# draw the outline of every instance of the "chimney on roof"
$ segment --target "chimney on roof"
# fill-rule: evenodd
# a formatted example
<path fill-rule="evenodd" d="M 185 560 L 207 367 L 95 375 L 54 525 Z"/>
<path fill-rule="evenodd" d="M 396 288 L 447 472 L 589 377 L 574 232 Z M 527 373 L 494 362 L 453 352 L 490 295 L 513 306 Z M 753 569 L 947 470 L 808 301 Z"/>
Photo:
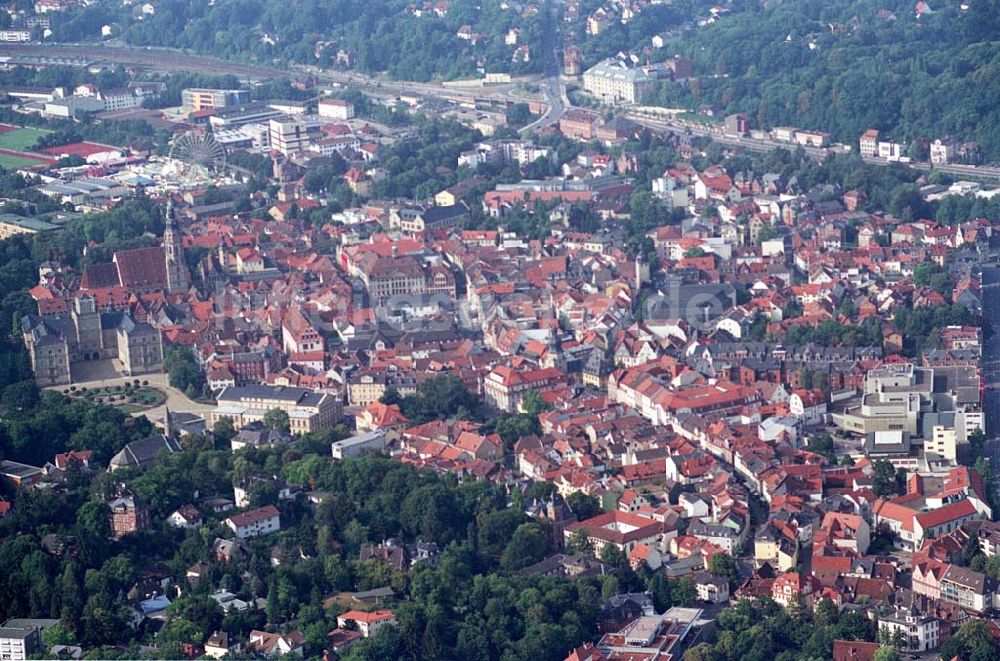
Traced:
<path fill-rule="evenodd" d="M 399 257 L 398 256 L 398 248 L 397 244 L 393 243 L 391 247 L 391 254 L 393 258 Z"/>

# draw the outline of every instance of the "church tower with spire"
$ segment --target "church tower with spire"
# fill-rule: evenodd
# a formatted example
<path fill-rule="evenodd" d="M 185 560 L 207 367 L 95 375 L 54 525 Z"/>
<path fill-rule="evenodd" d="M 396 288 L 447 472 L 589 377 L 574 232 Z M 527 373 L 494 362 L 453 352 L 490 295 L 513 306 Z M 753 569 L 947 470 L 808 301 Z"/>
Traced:
<path fill-rule="evenodd" d="M 186 292 L 190 286 L 190 279 L 184 259 L 180 236 L 177 230 L 172 201 L 168 201 L 166 210 L 165 229 L 163 237 L 163 246 L 166 266 L 167 284 L 168 293 Z"/>
<path fill-rule="evenodd" d="M 171 417 L 171 413 L 169 409 L 169 406 L 165 406 L 164 425 L 164 435 L 169 438 L 173 438 L 174 434 L 174 430 Z"/>

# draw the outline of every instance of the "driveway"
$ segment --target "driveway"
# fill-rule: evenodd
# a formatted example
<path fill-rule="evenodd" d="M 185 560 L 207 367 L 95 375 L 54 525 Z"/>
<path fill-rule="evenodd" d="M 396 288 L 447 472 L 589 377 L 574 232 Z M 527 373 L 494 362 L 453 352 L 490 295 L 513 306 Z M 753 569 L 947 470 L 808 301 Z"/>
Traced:
<path fill-rule="evenodd" d="M 73 366 L 73 386 L 93 388 L 122 385 L 137 378 L 141 381 L 148 381 L 149 385 L 165 393 L 167 397 L 163 405 L 131 414 L 135 416 L 145 416 L 154 422 L 163 418 L 167 407 L 173 412 L 187 412 L 205 416 L 214 409 L 214 405 L 192 401 L 180 390 L 169 385 L 167 375 L 162 373 L 141 375 L 134 377 L 125 377 L 116 372 L 112 359 L 87 363 L 78 363 Z M 69 386 L 52 386 L 47 389 L 61 392 Z"/>

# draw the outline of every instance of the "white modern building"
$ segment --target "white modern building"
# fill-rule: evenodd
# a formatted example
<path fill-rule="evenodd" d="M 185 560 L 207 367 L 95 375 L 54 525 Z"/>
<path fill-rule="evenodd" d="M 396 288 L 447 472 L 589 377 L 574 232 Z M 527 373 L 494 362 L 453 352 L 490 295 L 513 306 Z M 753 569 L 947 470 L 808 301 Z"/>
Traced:
<path fill-rule="evenodd" d="M 268 120 L 270 149 L 277 151 L 286 156 L 299 153 L 304 151 L 310 146 L 310 138 L 306 122 L 301 118 L 285 116 Z"/>
<path fill-rule="evenodd" d="M 31 30 L 11 29 L 8 30 L 0 30 L 0 42 L 26 42 L 31 40 Z"/>
<path fill-rule="evenodd" d="M 58 619 L 16 618 L 6 621 L 0 628 L 0 661 L 24 661 L 40 650 L 41 646 L 41 631 L 60 622 Z"/>
<path fill-rule="evenodd" d="M 339 120 L 348 120 L 355 117 L 355 109 L 353 103 L 346 100 L 334 98 L 325 98 L 318 101 L 318 113 L 320 117 Z"/>
<path fill-rule="evenodd" d="M 931 143 L 931 163 L 938 165 L 944 165 L 950 161 L 955 156 L 955 146 L 951 141 L 938 139 Z"/>
<path fill-rule="evenodd" d="M 341 459 L 358 456 L 362 454 L 371 452 L 375 453 L 385 451 L 388 447 L 390 442 L 398 438 L 398 434 L 395 430 L 377 429 L 331 443 L 331 452 L 334 459 Z"/>

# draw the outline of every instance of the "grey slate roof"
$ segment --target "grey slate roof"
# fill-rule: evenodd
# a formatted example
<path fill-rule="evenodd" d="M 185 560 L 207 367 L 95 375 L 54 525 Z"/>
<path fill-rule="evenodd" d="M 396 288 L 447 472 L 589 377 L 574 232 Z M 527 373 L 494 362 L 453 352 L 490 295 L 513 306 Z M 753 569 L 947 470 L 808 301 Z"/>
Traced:
<path fill-rule="evenodd" d="M 144 467 L 152 463 L 160 452 L 176 453 L 181 452 L 181 448 L 177 441 L 162 434 L 158 434 L 144 439 L 127 444 L 124 448 L 111 459 L 110 464 L 111 468 Z"/>

